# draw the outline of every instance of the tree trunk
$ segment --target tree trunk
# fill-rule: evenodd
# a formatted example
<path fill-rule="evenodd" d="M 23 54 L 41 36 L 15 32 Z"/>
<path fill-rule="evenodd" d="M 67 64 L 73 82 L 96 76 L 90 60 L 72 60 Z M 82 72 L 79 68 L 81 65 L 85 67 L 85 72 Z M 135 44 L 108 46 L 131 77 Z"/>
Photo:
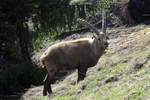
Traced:
<path fill-rule="evenodd" d="M 20 48 L 21 56 L 23 60 L 29 62 L 30 63 L 31 62 L 29 49 L 30 41 L 29 32 L 27 26 L 24 26 L 23 22 L 20 22 L 18 25 L 17 29 L 18 33 L 19 42 Z"/>

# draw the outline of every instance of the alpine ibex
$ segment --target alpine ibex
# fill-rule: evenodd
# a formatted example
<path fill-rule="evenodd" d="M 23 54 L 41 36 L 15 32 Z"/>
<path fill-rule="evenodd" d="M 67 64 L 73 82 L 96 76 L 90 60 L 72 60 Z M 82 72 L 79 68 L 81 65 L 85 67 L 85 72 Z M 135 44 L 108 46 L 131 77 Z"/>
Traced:
<path fill-rule="evenodd" d="M 45 78 L 44 83 L 43 96 L 47 95 L 47 91 L 50 95 L 52 92 L 51 87 L 52 81 L 57 73 L 62 71 L 66 71 L 74 69 L 78 69 L 78 82 L 82 80 L 83 80 L 86 75 L 86 72 L 89 67 L 92 67 L 96 65 L 99 59 L 105 51 L 108 45 L 107 39 L 105 34 L 101 32 L 101 33 L 92 25 L 86 21 L 82 19 L 78 19 L 79 22 L 85 26 L 87 26 L 95 32 L 97 34 L 94 34 L 93 38 L 83 38 L 76 40 L 66 41 L 55 44 L 49 47 L 43 54 L 40 59 L 41 62 L 43 66 L 46 66 L 48 73 Z"/>

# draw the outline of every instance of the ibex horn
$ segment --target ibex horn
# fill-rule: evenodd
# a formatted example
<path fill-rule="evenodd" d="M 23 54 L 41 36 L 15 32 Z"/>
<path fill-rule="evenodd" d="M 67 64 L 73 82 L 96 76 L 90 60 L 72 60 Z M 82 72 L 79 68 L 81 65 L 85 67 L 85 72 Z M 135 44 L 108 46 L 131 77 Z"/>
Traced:
<path fill-rule="evenodd" d="M 94 31 L 98 36 L 99 34 L 99 32 L 97 28 L 95 27 L 93 26 L 95 25 L 90 24 L 90 23 L 83 19 L 78 18 L 77 21 L 86 27 L 88 27 Z"/>
<path fill-rule="evenodd" d="M 103 11 L 102 16 L 102 30 L 103 34 L 107 35 L 106 34 L 106 27 L 107 29 L 106 22 L 106 13 L 107 12 Z"/>

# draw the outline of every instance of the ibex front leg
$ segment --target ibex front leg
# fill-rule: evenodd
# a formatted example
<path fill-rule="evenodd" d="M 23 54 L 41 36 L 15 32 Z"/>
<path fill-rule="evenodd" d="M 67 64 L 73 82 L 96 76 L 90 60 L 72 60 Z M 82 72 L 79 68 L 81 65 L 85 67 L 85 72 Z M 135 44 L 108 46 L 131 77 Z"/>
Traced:
<path fill-rule="evenodd" d="M 78 82 L 84 79 L 86 75 L 87 69 L 88 68 L 84 68 L 80 67 L 78 69 L 78 78 L 77 82 Z"/>

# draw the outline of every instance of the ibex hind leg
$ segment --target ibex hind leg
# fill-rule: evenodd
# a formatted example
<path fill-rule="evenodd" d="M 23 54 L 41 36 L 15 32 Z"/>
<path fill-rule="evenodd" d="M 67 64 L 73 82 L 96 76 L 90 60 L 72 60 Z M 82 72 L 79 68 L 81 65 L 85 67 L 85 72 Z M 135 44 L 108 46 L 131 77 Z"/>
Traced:
<path fill-rule="evenodd" d="M 48 71 L 48 73 L 45 78 L 44 81 L 43 95 L 44 96 L 46 96 L 48 91 L 49 94 L 53 93 L 52 92 L 51 85 L 56 72 L 55 71 L 51 71 L 50 75 Z"/>
<path fill-rule="evenodd" d="M 45 77 L 44 82 L 43 95 L 44 96 L 48 95 L 47 94 L 48 91 L 49 94 L 52 93 L 52 88 L 51 90 L 50 81 L 48 73 Z"/>

